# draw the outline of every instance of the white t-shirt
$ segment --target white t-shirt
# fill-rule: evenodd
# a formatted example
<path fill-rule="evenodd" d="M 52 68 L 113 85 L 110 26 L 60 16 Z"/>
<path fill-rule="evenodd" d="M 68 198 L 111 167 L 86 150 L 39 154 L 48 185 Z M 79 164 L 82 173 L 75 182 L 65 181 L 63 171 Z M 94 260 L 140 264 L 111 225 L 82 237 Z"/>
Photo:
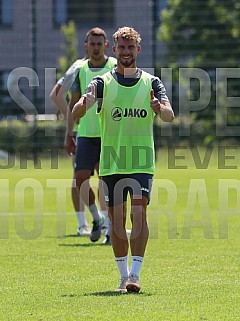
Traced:
<path fill-rule="evenodd" d="M 63 76 L 58 80 L 57 84 L 61 85 L 65 90 L 66 92 L 70 90 L 75 79 L 79 72 L 79 70 L 82 64 L 85 60 L 85 58 L 84 58 L 76 60 L 72 65 L 71 65 Z"/>

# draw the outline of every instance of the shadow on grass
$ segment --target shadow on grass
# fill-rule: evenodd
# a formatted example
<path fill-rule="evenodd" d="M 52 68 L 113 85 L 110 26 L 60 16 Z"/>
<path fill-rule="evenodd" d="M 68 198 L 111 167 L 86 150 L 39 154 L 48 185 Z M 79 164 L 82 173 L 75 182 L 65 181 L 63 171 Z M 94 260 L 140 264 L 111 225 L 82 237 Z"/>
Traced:
<path fill-rule="evenodd" d="M 80 236 L 77 234 L 68 234 L 63 236 L 65 237 L 63 238 L 89 238 L 89 236 L 85 235 L 87 236 Z"/>
<path fill-rule="evenodd" d="M 61 295 L 61 297 L 66 298 L 72 298 L 79 297 L 79 295 L 75 294 L 65 294 Z"/>
<path fill-rule="evenodd" d="M 99 296 L 103 297 L 108 296 L 127 296 L 131 295 L 146 296 L 151 296 L 154 294 L 142 292 L 136 293 L 131 292 L 133 293 L 126 292 L 128 293 L 121 293 L 114 291 L 104 291 L 102 292 L 97 292 L 89 293 L 85 293 L 84 296 Z"/>
<path fill-rule="evenodd" d="M 76 234 L 71 234 L 73 235 L 54 235 L 50 236 L 52 235 L 45 236 L 45 238 L 49 238 L 52 239 L 50 238 L 59 239 L 71 238 L 69 237 L 74 238 L 85 238 L 82 236 L 80 237 L 80 236 Z M 87 235 L 86 237 L 88 237 Z"/>
<path fill-rule="evenodd" d="M 134 295 L 137 296 L 144 297 L 148 296 L 152 296 L 154 294 L 142 292 L 136 293 L 128 293 L 130 292 L 124 293 L 119 293 L 115 291 L 102 291 L 104 292 L 100 292 L 84 293 L 83 295 L 75 294 L 65 294 L 61 295 L 61 297 L 66 298 L 74 298 L 82 296 L 86 297 L 90 296 L 103 297 L 107 297 L 130 296 Z"/>
<path fill-rule="evenodd" d="M 76 238 L 83 239 L 88 238 L 89 240 L 89 236 L 80 236 L 76 234 L 69 234 L 67 235 L 54 235 L 52 236 L 48 235 L 50 236 L 45 236 L 45 238 L 55 238 L 59 239 L 72 238 Z"/>
<path fill-rule="evenodd" d="M 102 246 L 106 247 L 107 246 L 100 243 L 92 243 L 82 244 L 76 243 L 78 244 L 58 244 L 58 246 L 69 247 L 91 247 Z"/>
<path fill-rule="evenodd" d="M 65 235 L 59 235 L 55 237 L 62 239 L 69 238 L 76 238 L 83 239 L 88 238 L 89 240 L 89 236 L 88 235 L 84 236 L 80 236 L 76 234 L 69 234 Z"/>

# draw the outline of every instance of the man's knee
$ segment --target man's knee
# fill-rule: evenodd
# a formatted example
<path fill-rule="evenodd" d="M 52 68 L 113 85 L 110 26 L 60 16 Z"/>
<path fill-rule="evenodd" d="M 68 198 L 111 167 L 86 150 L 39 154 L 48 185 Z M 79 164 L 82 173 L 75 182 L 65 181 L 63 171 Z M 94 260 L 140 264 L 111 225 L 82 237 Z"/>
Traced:
<path fill-rule="evenodd" d="M 91 175 L 91 171 L 87 170 L 78 170 L 80 171 L 76 171 L 75 174 L 76 181 L 78 186 L 83 184 L 86 180 L 89 180 Z"/>

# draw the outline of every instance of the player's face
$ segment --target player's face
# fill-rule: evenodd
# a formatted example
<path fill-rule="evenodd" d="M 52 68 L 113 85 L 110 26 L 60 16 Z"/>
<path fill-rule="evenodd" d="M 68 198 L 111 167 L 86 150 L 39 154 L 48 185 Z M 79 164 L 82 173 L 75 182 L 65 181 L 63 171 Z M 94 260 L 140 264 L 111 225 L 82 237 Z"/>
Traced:
<path fill-rule="evenodd" d="M 105 51 L 107 47 L 107 44 L 103 36 L 89 36 L 87 44 L 86 44 L 88 52 L 89 58 L 95 61 L 98 61 L 103 59 L 105 54 Z"/>
<path fill-rule="evenodd" d="M 113 50 L 119 63 L 124 67 L 127 68 L 131 68 L 136 67 L 136 58 L 141 49 L 140 45 L 135 42 L 134 40 L 128 39 L 119 38 L 117 44 L 113 48 Z"/>

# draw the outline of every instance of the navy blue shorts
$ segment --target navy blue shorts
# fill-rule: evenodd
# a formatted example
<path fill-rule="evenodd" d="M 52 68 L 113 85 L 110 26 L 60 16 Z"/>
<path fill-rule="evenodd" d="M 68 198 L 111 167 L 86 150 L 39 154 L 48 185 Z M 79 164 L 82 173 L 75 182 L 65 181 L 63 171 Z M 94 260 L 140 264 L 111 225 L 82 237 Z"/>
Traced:
<path fill-rule="evenodd" d="M 90 170 L 93 172 L 96 166 L 99 162 L 100 156 L 100 152 L 101 142 L 100 138 L 99 138 L 78 137 L 77 140 L 77 146 L 75 156 L 74 167 L 75 171 L 82 170 Z"/>
<path fill-rule="evenodd" d="M 144 173 L 138 173 L 136 174 L 117 174 L 105 176 L 102 176 L 103 185 L 105 197 L 106 204 L 110 207 L 121 204 L 127 201 L 127 197 L 128 193 L 132 196 L 145 196 L 150 202 L 150 196 L 152 185 L 153 175 Z"/>

